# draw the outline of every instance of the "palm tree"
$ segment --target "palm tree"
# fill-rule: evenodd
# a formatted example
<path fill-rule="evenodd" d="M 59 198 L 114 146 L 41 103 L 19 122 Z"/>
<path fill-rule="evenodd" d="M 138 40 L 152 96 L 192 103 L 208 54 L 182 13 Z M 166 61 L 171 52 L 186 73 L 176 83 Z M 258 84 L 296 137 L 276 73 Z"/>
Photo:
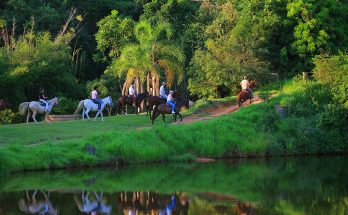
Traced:
<path fill-rule="evenodd" d="M 143 82 L 146 78 L 147 86 L 147 91 L 150 92 L 150 86 L 152 86 L 152 95 L 159 95 L 159 81 L 162 74 L 164 75 L 169 86 L 173 84 L 176 79 L 179 82 L 183 79 L 183 73 L 184 55 L 180 48 L 169 41 L 172 35 L 171 27 L 168 23 L 164 23 L 153 26 L 148 21 L 140 21 L 135 27 L 134 31 L 138 43 L 125 46 L 122 50 L 120 58 L 115 61 L 114 67 L 119 75 L 127 74 L 122 94 L 134 79 L 138 84 L 139 92 L 143 92 Z"/>

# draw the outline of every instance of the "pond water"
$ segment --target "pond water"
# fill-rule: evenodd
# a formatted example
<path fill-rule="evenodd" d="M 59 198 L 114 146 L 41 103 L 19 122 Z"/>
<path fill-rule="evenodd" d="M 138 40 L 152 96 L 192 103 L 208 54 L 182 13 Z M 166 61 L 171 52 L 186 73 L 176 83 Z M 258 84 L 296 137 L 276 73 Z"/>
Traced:
<path fill-rule="evenodd" d="M 239 160 L 209 163 L 143 165 L 126 167 L 121 169 L 105 169 L 78 171 L 68 171 L 34 172 L 0 177 L 0 215 L 29 214 L 123 214 L 128 215 L 145 214 L 162 215 L 191 214 L 195 215 L 240 214 L 281 214 L 348 215 L 348 157 L 307 157 L 305 158 L 282 158 L 262 160 Z"/>

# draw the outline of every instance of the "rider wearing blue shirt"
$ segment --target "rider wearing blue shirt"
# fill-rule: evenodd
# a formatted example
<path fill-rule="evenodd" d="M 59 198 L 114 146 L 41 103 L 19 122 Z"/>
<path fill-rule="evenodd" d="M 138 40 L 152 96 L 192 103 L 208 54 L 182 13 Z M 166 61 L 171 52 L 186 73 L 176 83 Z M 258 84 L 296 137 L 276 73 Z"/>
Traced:
<path fill-rule="evenodd" d="M 175 103 L 173 101 L 173 95 L 172 97 L 173 91 L 170 91 L 167 98 L 167 105 L 171 106 L 172 108 L 172 112 L 174 115 L 175 111 Z"/>

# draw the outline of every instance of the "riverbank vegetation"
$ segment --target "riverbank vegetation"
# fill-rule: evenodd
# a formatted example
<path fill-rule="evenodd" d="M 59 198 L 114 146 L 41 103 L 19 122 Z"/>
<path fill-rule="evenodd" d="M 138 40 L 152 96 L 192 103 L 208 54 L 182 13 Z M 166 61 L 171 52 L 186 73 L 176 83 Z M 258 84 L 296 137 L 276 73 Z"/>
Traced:
<path fill-rule="evenodd" d="M 101 165 L 114 165 L 119 162 L 132 163 L 164 162 L 173 161 L 192 161 L 197 157 L 221 158 L 226 157 L 243 157 L 339 153 L 345 153 L 348 149 L 346 128 L 347 113 L 344 108 L 339 105 L 330 92 L 329 88 L 316 81 L 295 80 L 285 84 L 279 95 L 265 102 L 245 107 L 234 113 L 206 121 L 181 125 L 157 123 L 152 127 L 140 129 L 107 129 L 95 135 L 58 141 L 52 140 L 46 140 L 44 144 L 7 144 L 3 146 L 0 155 L 1 160 L 0 169 L 1 173 L 25 170 L 76 167 L 83 167 Z M 139 118 L 145 116 L 133 116 L 136 118 L 123 118 L 128 124 L 138 119 L 141 126 L 144 122 Z M 19 129 L 30 131 L 27 125 L 17 125 Z M 81 129 L 85 125 L 80 122 L 63 122 L 76 125 L 80 123 Z M 104 125 L 99 123 L 97 126 L 102 129 Z M 108 123 L 106 127 L 112 125 Z"/>

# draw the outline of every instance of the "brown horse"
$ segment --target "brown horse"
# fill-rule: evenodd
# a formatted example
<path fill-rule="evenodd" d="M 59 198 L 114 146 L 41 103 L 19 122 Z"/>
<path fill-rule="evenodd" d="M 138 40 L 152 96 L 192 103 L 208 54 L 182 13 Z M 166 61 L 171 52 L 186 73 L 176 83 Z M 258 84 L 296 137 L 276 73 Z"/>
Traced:
<path fill-rule="evenodd" d="M 239 107 L 241 107 L 246 100 L 247 102 L 248 98 L 250 101 L 250 103 L 252 98 L 250 93 L 246 90 L 242 90 L 237 96 L 237 102 Z M 249 83 L 248 87 L 252 90 L 255 88 L 256 80 L 253 80 Z"/>
<path fill-rule="evenodd" d="M 157 106 L 161 104 L 165 104 L 166 103 L 166 99 L 165 98 L 161 98 L 157 96 L 148 96 L 147 98 L 146 107 L 147 111 L 147 115 L 145 116 L 150 116 L 151 119 L 152 115 L 153 114 L 151 114 L 154 109 L 154 106 Z"/>
<path fill-rule="evenodd" d="M 134 98 L 132 98 L 128 96 L 122 96 L 118 99 L 117 104 L 116 113 L 117 115 L 119 111 L 119 107 L 123 106 L 122 107 L 122 113 L 124 113 L 124 111 L 127 115 L 127 107 L 128 105 L 132 105 L 135 106 L 135 114 L 139 114 L 141 112 L 141 108 L 140 105 L 143 100 L 148 96 L 148 92 L 144 92 L 146 93 L 142 93 L 138 94 L 135 100 L 135 104 L 133 99 Z"/>
<path fill-rule="evenodd" d="M 146 100 L 148 101 L 146 101 L 147 117 L 150 113 L 150 120 L 152 116 L 151 112 L 154 110 L 154 107 L 159 105 L 161 104 L 165 104 L 166 102 L 166 98 L 162 98 L 158 96 L 148 96 Z M 180 95 L 179 91 L 175 90 L 173 93 L 173 99 L 181 99 L 181 95 Z"/>
<path fill-rule="evenodd" d="M 166 104 L 161 104 L 157 106 L 156 105 L 153 111 L 152 120 L 152 124 L 153 124 L 155 119 L 161 114 L 162 114 L 162 118 L 165 123 L 165 114 L 172 114 L 172 110 L 171 107 Z M 180 116 L 180 120 L 182 121 L 182 116 L 180 113 L 182 107 L 184 106 L 187 108 L 189 108 L 189 100 L 185 99 L 181 100 L 178 100 L 176 103 L 175 110 L 175 114 L 173 114 L 175 123 L 178 115 Z"/>

